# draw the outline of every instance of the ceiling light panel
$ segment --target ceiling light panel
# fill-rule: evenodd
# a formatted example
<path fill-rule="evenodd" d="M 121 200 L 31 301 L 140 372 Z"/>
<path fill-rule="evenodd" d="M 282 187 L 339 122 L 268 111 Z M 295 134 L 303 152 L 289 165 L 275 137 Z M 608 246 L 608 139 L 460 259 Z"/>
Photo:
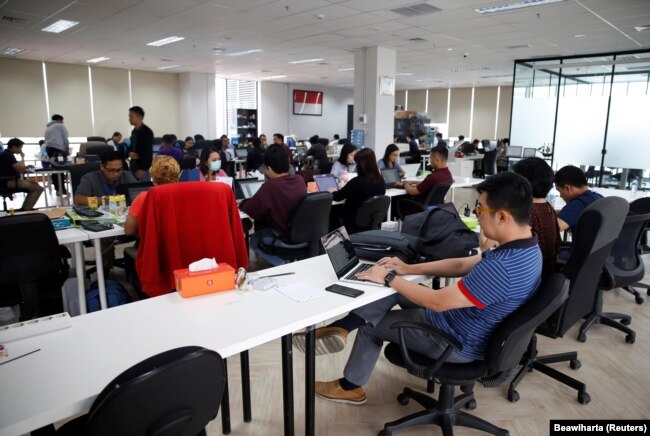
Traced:
<path fill-rule="evenodd" d="M 321 62 L 325 59 L 319 58 L 314 58 L 310 59 L 306 59 L 294 61 L 289 61 L 288 63 L 293 65 L 311 63 Z"/>
<path fill-rule="evenodd" d="M 159 70 L 167 70 L 175 68 L 181 67 L 181 65 L 169 65 L 160 67 L 156 68 Z"/>
<path fill-rule="evenodd" d="M 159 40 L 148 43 L 145 45 L 151 46 L 158 47 L 181 41 L 185 39 L 184 37 L 176 36 L 170 36 Z"/>
<path fill-rule="evenodd" d="M 80 23 L 76 21 L 64 20 L 58 20 L 58 21 L 40 30 L 45 32 L 54 33 L 60 33 L 66 30 L 79 24 Z"/>
<path fill-rule="evenodd" d="M 487 14 L 504 12 L 528 7 L 539 6 L 549 4 L 558 3 L 566 0 L 523 0 L 519 1 L 507 3 L 503 3 L 485 7 L 477 8 L 476 7 L 475 11 L 481 14 Z"/>
<path fill-rule="evenodd" d="M 85 62 L 90 63 L 94 63 L 94 64 L 106 61 L 111 59 L 108 57 L 98 57 L 96 58 L 90 59 Z"/>
<path fill-rule="evenodd" d="M 260 49 L 247 49 L 249 50 L 245 50 L 236 52 L 226 53 L 226 56 L 243 56 L 261 52 L 264 50 Z"/>
<path fill-rule="evenodd" d="M 8 56 L 14 56 L 24 51 L 24 49 L 20 48 L 7 48 L 0 52 L 1 55 Z"/>

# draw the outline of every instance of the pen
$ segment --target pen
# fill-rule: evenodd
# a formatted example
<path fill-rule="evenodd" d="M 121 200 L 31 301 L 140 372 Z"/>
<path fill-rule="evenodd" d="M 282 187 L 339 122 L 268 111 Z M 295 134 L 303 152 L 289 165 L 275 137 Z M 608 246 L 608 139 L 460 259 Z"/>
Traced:
<path fill-rule="evenodd" d="M 10 359 L 3 362 L 0 362 L 0 365 L 2 365 L 10 362 L 16 360 L 34 353 L 40 351 L 40 349 L 37 349 L 32 351 L 21 355 Z"/>
<path fill-rule="evenodd" d="M 289 273 L 284 273 L 271 275 L 259 277 L 260 279 L 263 278 L 269 278 L 282 276 L 291 275 L 295 274 L 295 272 L 287 272 Z"/>

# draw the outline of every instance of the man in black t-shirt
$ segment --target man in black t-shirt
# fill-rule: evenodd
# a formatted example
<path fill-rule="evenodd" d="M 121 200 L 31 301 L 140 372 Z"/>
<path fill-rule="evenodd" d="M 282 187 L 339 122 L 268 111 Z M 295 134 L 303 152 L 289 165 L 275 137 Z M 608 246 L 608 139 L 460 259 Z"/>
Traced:
<path fill-rule="evenodd" d="M 33 210 L 35 204 L 43 191 L 43 188 L 35 182 L 27 181 L 22 178 L 22 174 L 26 172 L 26 167 L 24 161 L 24 154 L 22 150 L 24 142 L 17 138 L 14 138 L 8 141 L 6 149 L 0 153 L 0 187 L 26 189 L 29 191 L 23 203 L 22 210 Z M 16 161 L 15 154 L 21 155 L 21 161 Z"/>
<path fill-rule="evenodd" d="M 129 123 L 134 126 L 131 136 L 132 151 L 128 154 L 131 161 L 130 168 L 132 173 L 138 181 L 150 181 L 149 169 L 153 159 L 153 149 L 154 135 L 151 129 L 142 122 L 145 114 L 144 110 L 138 106 L 134 106 L 129 109 Z"/>

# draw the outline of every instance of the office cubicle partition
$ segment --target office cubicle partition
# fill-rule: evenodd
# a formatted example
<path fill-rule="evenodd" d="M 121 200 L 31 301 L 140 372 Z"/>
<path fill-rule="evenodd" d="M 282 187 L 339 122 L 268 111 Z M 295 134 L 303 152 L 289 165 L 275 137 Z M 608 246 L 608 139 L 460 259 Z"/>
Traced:
<path fill-rule="evenodd" d="M 515 61 L 513 83 L 512 115 L 510 129 L 510 144 L 519 146 L 536 148 L 546 155 L 554 170 L 569 164 L 580 166 L 584 169 L 591 185 L 628 188 L 632 180 L 637 179 L 641 188 L 650 188 L 650 101 L 650 50 L 576 56 L 522 60 Z"/>

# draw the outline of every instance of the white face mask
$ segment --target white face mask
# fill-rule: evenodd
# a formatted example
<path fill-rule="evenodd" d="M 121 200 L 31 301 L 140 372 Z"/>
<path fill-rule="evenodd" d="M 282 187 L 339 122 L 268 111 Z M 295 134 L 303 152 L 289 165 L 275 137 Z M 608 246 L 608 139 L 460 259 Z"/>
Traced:
<path fill-rule="evenodd" d="M 221 168 L 221 160 L 217 160 L 219 161 L 211 161 L 210 164 L 210 170 L 216 172 L 220 170 Z"/>

